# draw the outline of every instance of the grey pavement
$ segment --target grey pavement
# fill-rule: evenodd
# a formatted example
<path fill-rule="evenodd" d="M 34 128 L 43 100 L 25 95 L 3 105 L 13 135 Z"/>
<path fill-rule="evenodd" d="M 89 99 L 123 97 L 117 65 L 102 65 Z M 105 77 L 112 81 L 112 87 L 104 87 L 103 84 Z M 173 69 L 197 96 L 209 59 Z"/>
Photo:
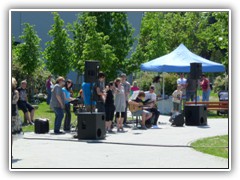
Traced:
<path fill-rule="evenodd" d="M 160 116 L 159 121 L 161 122 L 158 129 L 138 130 L 134 130 L 130 128 L 125 128 L 126 132 L 118 134 L 114 128 L 115 134 L 107 134 L 105 140 L 79 140 L 73 138 L 73 133 L 69 133 L 62 135 L 43 134 L 25 133 L 23 138 L 14 141 L 13 149 L 12 169 L 25 168 L 168 168 L 216 168 L 228 168 L 228 159 L 217 157 L 199 152 L 190 147 L 190 143 L 195 140 L 201 138 L 219 135 L 224 135 L 228 134 L 228 119 L 208 119 L 208 126 L 194 126 L 172 127 L 168 120 L 170 116 Z"/>

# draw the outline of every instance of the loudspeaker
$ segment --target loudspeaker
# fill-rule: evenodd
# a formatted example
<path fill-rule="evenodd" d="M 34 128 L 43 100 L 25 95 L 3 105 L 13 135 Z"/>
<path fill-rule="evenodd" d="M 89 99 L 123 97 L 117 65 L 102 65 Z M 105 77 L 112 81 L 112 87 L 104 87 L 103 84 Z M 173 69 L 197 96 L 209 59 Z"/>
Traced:
<path fill-rule="evenodd" d="M 198 105 L 192 104 L 194 105 L 185 105 L 185 110 L 184 108 L 185 116 L 185 124 L 188 125 L 198 126 L 201 125 L 207 125 L 207 106 L 205 105 Z"/>
<path fill-rule="evenodd" d="M 85 68 L 84 81 L 87 83 L 93 83 L 97 81 L 98 80 L 98 76 L 100 64 L 99 61 L 85 61 Z"/>
<path fill-rule="evenodd" d="M 190 78 L 193 79 L 200 79 L 200 78 L 202 75 L 202 63 L 190 63 Z"/>
<path fill-rule="evenodd" d="M 35 119 L 34 125 L 35 127 L 35 133 L 37 134 L 41 134 L 48 133 L 49 131 L 49 120 L 47 119 L 42 119 L 38 118 L 40 119 Z"/>
<path fill-rule="evenodd" d="M 78 139 L 92 139 L 96 140 L 100 139 L 104 139 L 106 134 L 105 127 L 105 113 L 103 112 L 80 112 L 82 113 L 78 113 Z"/>
<path fill-rule="evenodd" d="M 175 126 L 183 126 L 184 124 L 184 115 L 180 113 L 176 112 L 177 113 L 174 113 L 171 117 L 169 121 L 173 124 L 170 125 Z"/>

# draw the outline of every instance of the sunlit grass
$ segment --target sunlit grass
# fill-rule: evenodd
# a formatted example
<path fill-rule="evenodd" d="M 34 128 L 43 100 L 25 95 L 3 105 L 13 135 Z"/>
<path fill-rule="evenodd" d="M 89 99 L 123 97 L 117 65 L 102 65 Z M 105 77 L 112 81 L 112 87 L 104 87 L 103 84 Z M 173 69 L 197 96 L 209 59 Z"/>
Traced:
<path fill-rule="evenodd" d="M 228 158 L 229 150 L 228 135 L 223 135 L 225 136 L 218 136 L 201 139 L 194 142 L 190 145 L 196 150 L 205 153 L 225 158 Z"/>

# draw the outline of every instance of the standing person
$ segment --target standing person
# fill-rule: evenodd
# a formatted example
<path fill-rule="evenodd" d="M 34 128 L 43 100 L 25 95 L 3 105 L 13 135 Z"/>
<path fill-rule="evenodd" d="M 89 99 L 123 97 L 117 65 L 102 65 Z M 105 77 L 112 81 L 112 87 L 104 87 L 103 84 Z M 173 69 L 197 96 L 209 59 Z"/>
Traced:
<path fill-rule="evenodd" d="M 202 101 L 209 101 L 210 91 L 211 93 L 210 85 L 210 81 L 209 83 L 208 77 L 207 79 L 205 74 L 202 74 L 202 79 L 200 83 L 200 85 L 202 89 Z"/>
<path fill-rule="evenodd" d="M 196 90 L 197 83 L 196 80 L 192 79 L 189 77 L 186 82 L 186 101 L 194 101 Z"/>
<path fill-rule="evenodd" d="M 124 88 L 121 82 L 121 79 L 117 78 L 115 81 L 115 102 L 114 102 L 116 110 L 117 127 L 117 132 L 120 132 L 120 130 L 124 131 L 123 127 L 123 123 L 125 115 L 126 103 L 126 95 L 124 91 Z"/>
<path fill-rule="evenodd" d="M 123 122 L 124 126 L 128 126 L 126 125 L 127 117 L 127 111 L 128 103 L 128 99 L 130 92 L 131 87 L 130 83 L 126 80 L 126 74 L 122 73 L 121 76 L 121 83 L 124 88 L 125 98 L 125 109 L 124 120 Z"/>
<path fill-rule="evenodd" d="M 115 108 L 114 103 L 114 84 L 111 80 L 108 85 L 108 89 L 106 93 L 105 112 L 106 110 L 106 131 L 110 133 L 113 132 L 112 129 L 112 120 L 113 122 Z"/>
<path fill-rule="evenodd" d="M 141 107 L 143 104 L 145 97 L 145 93 L 141 91 L 140 91 L 136 99 L 134 100 L 129 100 L 129 104 L 138 108 L 140 109 L 135 112 L 132 112 L 136 115 L 134 116 L 140 116 L 141 114 L 142 118 L 141 125 L 141 129 L 147 130 L 147 127 L 145 125 L 146 120 L 150 119 L 152 117 L 152 113 L 148 111 L 143 107 Z M 142 108 L 139 108 L 140 107 Z"/>
<path fill-rule="evenodd" d="M 72 129 L 70 129 L 71 120 L 71 116 L 70 101 L 74 100 L 75 99 L 71 97 L 71 89 L 73 85 L 72 81 L 69 79 L 68 79 L 65 84 L 65 87 L 62 88 L 63 94 L 64 92 L 64 96 L 65 102 L 64 100 L 65 106 L 65 112 L 64 127 L 64 131 L 68 132 Z"/>
<path fill-rule="evenodd" d="M 52 95 L 50 103 L 51 108 L 54 110 L 55 114 L 54 132 L 56 134 L 65 134 L 61 131 L 60 131 L 62 120 L 64 116 L 64 101 L 65 99 L 64 94 L 62 90 L 62 86 L 63 88 L 65 84 L 65 79 L 61 76 L 57 78 L 56 83 L 52 91 Z"/>
<path fill-rule="evenodd" d="M 181 104 L 182 96 L 181 85 L 178 85 L 176 90 L 174 91 L 172 95 L 173 97 L 173 108 L 172 112 L 174 113 L 175 112 L 179 112 L 181 111 L 180 104 Z"/>
<path fill-rule="evenodd" d="M 152 84 L 149 89 L 149 91 L 146 91 L 145 94 L 145 100 L 146 100 L 150 99 L 148 100 L 152 101 L 151 105 L 150 105 L 151 107 L 147 109 L 146 110 L 152 113 L 154 118 L 153 125 L 155 127 L 157 127 L 157 122 L 160 115 L 160 113 L 157 108 L 156 104 L 157 96 L 154 91 L 155 91 L 155 88 Z"/>
<path fill-rule="evenodd" d="M 50 104 L 51 96 L 52 83 L 51 79 L 52 77 L 53 76 L 49 75 L 47 80 L 46 81 L 46 85 L 45 83 L 47 94 L 47 104 L 49 105 Z"/>
<path fill-rule="evenodd" d="M 82 85 L 82 95 L 85 107 L 86 107 L 87 112 L 92 112 L 90 111 L 94 112 L 95 111 L 96 101 L 92 101 L 92 106 L 91 103 L 91 97 L 93 100 L 93 97 L 91 96 L 93 96 L 91 88 L 91 83 L 89 83 L 83 82 Z M 93 82 L 92 84 L 92 88 L 94 86 Z"/>
<path fill-rule="evenodd" d="M 139 91 L 140 90 L 138 86 L 137 87 L 137 83 L 138 82 L 134 81 L 132 86 L 130 90 L 130 97 L 132 95 L 134 91 Z"/>
<path fill-rule="evenodd" d="M 33 106 L 28 102 L 27 91 L 27 81 L 25 80 L 21 82 L 21 87 L 20 87 L 17 89 L 19 93 L 18 108 L 22 110 L 24 114 L 24 120 L 25 118 L 27 122 L 24 122 L 25 126 L 28 122 L 28 124 L 33 125 L 34 125 L 33 119 L 34 121 L 34 111 L 35 111 Z M 30 112 L 30 116 L 29 114 Z"/>
<path fill-rule="evenodd" d="M 183 108 L 186 100 L 186 83 L 187 81 L 185 77 L 184 78 L 184 73 L 180 73 L 180 78 L 177 79 L 177 85 L 180 85 L 182 93 L 181 101 L 180 105 L 180 109 L 182 110 L 182 106 Z"/>
<path fill-rule="evenodd" d="M 185 77 L 184 78 L 184 73 L 180 73 L 180 78 L 177 79 L 177 85 L 180 85 L 181 87 L 182 94 L 183 98 L 182 96 L 183 99 L 186 95 L 186 85 L 187 81 Z"/>
<path fill-rule="evenodd" d="M 105 107 L 104 102 L 105 104 L 106 94 L 104 93 L 105 83 L 105 74 L 103 72 L 99 72 L 98 77 L 98 81 L 94 84 L 93 93 L 93 97 L 95 98 L 93 98 L 96 102 L 96 107 L 98 112 L 105 112 Z"/>
<path fill-rule="evenodd" d="M 155 76 L 153 79 L 153 81 L 152 86 L 153 84 L 155 88 L 155 92 L 157 96 L 157 97 L 161 97 L 161 87 L 160 80 L 160 76 Z"/>
<path fill-rule="evenodd" d="M 11 128 L 12 138 L 11 140 L 13 145 L 13 134 L 19 133 L 17 134 L 21 133 L 22 130 L 21 125 L 21 120 L 19 116 L 18 111 L 17 103 L 19 99 L 19 92 L 16 90 L 17 86 L 17 82 L 15 78 L 12 78 L 12 107 L 11 111 L 12 109 L 11 117 L 12 115 L 11 122 Z M 13 156 L 12 157 L 13 159 Z"/>

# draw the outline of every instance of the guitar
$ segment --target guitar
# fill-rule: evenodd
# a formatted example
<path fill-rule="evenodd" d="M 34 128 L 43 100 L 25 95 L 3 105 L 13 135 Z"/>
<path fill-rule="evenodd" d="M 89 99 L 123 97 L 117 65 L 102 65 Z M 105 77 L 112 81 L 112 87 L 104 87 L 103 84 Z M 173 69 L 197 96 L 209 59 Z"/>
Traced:
<path fill-rule="evenodd" d="M 129 104 L 129 108 L 130 112 L 134 113 L 135 112 L 140 111 L 138 110 L 143 110 L 144 106 L 146 108 L 152 108 L 153 106 L 154 105 L 150 106 L 149 104 L 153 104 L 154 101 L 150 101 L 148 100 L 146 101 L 138 104 L 141 104 L 138 106 L 131 104 Z"/>

